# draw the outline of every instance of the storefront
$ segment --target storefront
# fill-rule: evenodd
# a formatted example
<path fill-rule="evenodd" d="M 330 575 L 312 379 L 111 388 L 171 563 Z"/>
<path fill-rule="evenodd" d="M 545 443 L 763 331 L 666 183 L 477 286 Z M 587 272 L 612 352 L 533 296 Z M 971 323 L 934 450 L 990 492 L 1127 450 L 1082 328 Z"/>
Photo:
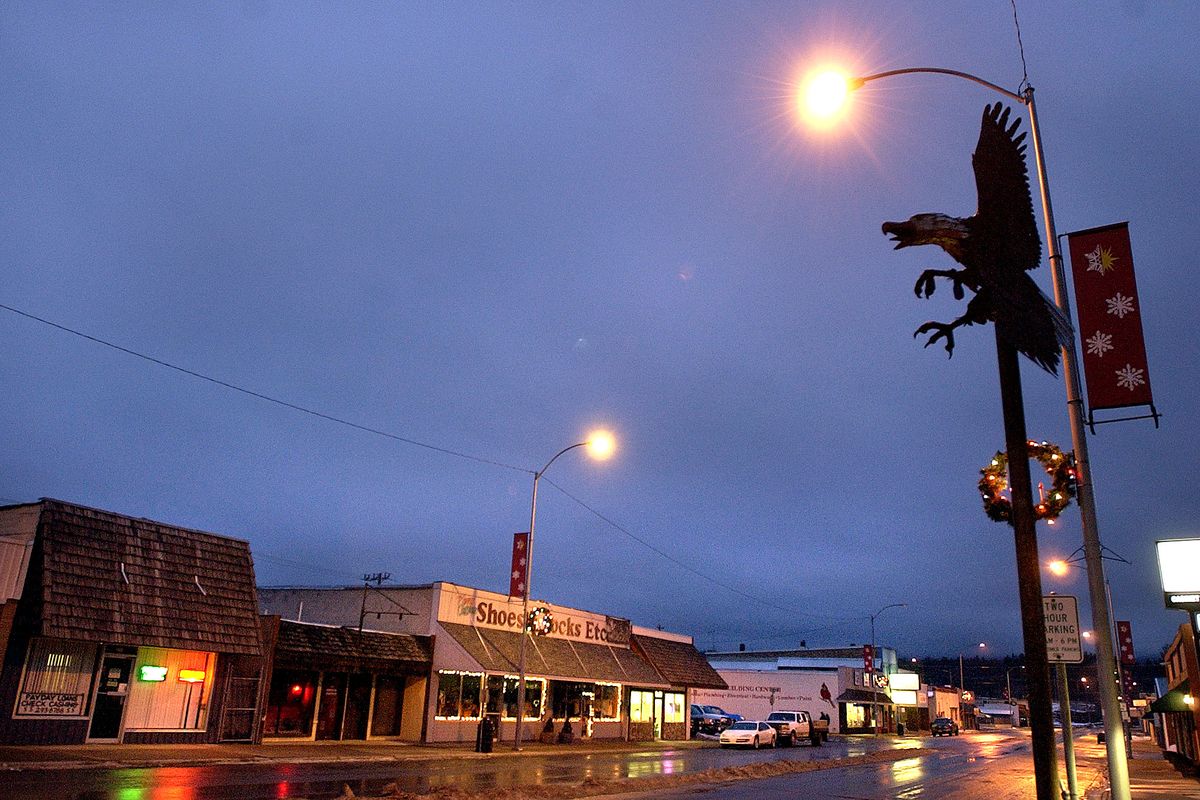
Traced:
<path fill-rule="evenodd" d="M 260 602 L 267 613 L 326 624 L 347 625 L 364 618 L 372 628 L 431 638 L 434 647 L 428 673 L 428 699 L 424 702 L 423 742 L 472 742 L 485 715 L 495 721 L 499 740 L 515 740 L 522 635 L 526 646 L 526 681 L 523 740 L 568 741 L 579 739 L 687 738 L 687 686 L 721 682 L 686 636 L 633 627 L 628 620 L 541 602 L 532 603 L 544 625 L 544 634 L 523 633 L 522 603 L 505 595 L 443 582 L 429 585 L 373 588 L 368 595 L 357 588 L 260 588 Z M 307 684 L 297 681 L 303 693 Z"/>
<path fill-rule="evenodd" d="M 391 739 L 419 742 L 422 731 L 422 712 L 426 703 L 433 645 L 428 637 L 280 620 L 269 616 L 264 624 L 272 657 L 263 728 L 263 740 L 340 740 Z"/>
<path fill-rule="evenodd" d="M 245 542 L 45 499 L 35 504 L 0 508 L 0 526 L 6 534 L 2 547 L 31 545 L 24 572 L 4 578 L 21 589 L 0 677 L 0 708 L 12 710 L 0 716 L 0 741 L 11 743 L 143 743 L 252 741 L 256 738 L 262 650 L 249 548 Z"/>

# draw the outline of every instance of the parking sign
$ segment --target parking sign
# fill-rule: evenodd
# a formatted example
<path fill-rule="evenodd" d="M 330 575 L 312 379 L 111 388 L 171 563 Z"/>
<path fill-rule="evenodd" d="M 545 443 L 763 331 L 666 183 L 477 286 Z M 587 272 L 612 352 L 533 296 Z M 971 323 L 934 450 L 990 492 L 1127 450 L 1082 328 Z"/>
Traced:
<path fill-rule="evenodd" d="M 1051 595 L 1043 597 L 1047 654 L 1049 663 L 1070 663 L 1077 664 L 1083 661 L 1082 642 L 1079 627 L 1077 600 L 1074 596 Z"/>

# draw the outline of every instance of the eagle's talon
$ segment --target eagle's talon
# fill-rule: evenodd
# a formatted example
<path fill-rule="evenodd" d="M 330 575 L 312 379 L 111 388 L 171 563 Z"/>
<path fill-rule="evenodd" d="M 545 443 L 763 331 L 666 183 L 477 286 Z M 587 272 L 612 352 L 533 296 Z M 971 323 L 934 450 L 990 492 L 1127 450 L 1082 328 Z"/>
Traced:
<path fill-rule="evenodd" d="M 948 354 L 948 357 L 952 357 L 955 344 L 953 334 L 953 325 L 930 321 L 922 325 L 914 332 L 913 337 L 933 331 L 933 334 L 924 345 L 925 349 L 939 339 L 945 339 L 945 348 Z"/>
<path fill-rule="evenodd" d="M 930 298 L 935 290 L 934 270 L 925 270 L 918 278 L 914 287 L 914 292 L 918 298 Z"/>

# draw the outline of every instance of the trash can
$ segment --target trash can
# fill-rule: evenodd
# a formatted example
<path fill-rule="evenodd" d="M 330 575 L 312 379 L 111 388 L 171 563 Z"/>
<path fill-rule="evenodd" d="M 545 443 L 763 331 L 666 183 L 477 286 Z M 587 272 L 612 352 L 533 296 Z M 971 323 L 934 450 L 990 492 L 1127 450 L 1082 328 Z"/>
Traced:
<path fill-rule="evenodd" d="M 1097 744 L 1106 744 L 1106 733 L 1102 731 L 1097 734 Z"/>
<path fill-rule="evenodd" d="M 905 735 L 905 726 L 903 722 L 898 721 L 896 727 L 897 733 L 900 737 Z"/>
<path fill-rule="evenodd" d="M 492 752 L 495 733 L 495 727 L 490 717 L 485 716 L 483 720 L 479 723 L 477 730 L 477 737 L 475 751 L 481 753 L 488 753 Z"/>

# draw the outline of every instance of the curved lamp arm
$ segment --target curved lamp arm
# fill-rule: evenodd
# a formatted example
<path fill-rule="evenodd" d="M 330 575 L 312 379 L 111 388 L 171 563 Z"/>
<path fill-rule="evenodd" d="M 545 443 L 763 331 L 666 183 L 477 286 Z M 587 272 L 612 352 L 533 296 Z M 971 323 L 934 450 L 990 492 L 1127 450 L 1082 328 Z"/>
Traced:
<path fill-rule="evenodd" d="M 1025 105 L 1029 105 L 1026 96 L 1015 93 L 1000 86 L 971 74 L 962 71 L 933 67 L 912 67 L 887 71 L 850 79 L 850 85 L 852 89 L 856 89 L 871 81 L 899 75 L 912 74 L 942 74 L 958 77 L 971 81 L 988 88 Z"/>

